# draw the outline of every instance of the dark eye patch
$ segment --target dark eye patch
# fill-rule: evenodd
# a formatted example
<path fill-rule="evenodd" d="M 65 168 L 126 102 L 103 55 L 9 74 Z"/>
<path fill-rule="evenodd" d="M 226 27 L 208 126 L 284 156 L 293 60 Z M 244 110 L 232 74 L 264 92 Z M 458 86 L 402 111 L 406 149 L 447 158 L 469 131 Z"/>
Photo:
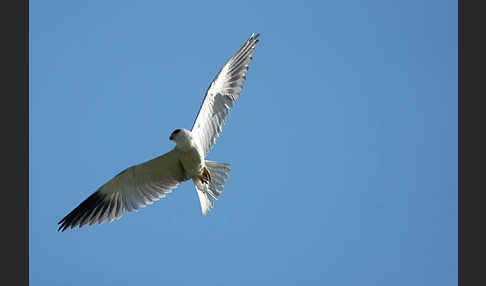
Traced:
<path fill-rule="evenodd" d="M 175 129 L 177 130 L 173 131 L 172 135 L 175 135 L 181 131 L 181 129 Z"/>

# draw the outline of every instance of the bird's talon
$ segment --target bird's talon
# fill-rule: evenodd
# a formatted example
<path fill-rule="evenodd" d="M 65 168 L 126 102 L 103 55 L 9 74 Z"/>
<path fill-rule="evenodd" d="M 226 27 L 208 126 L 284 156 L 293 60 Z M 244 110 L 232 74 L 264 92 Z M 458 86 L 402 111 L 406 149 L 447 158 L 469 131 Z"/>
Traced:
<path fill-rule="evenodd" d="M 211 175 L 209 171 L 205 166 L 202 171 L 202 173 L 199 177 L 199 178 L 201 181 L 201 182 L 206 184 L 210 182 L 211 180 Z"/>

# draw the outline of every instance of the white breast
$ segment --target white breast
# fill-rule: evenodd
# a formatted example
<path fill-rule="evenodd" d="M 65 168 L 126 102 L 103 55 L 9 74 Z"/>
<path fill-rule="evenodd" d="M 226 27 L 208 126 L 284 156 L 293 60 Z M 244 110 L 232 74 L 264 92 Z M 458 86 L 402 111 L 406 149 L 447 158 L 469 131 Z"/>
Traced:
<path fill-rule="evenodd" d="M 182 164 L 187 175 L 192 178 L 201 174 L 202 170 L 205 166 L 204 153 L 198 143 L 193 137 L 191 131 L 185 129 L 181 129 L 175 136 L 174 141 L 176 141 L 176 145 L 175 149 L 179 154 L 179 159 Z"/>
<path fill-rule="evenodd" d="M 186 148 L 178 150 L 180 154 L 180 160 L 188 176 L 192 178 L 192 177 L 200 175 L 204 166 L 204 158 L 201 153 L 196 146 L 191 146 L 190 148 Z"/>

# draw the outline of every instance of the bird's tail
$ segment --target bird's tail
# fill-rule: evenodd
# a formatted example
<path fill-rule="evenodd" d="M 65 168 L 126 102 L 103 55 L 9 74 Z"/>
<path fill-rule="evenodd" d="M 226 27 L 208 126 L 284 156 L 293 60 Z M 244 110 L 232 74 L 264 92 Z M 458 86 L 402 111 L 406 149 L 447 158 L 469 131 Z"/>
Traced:
<path fill-rule="evenodd" d="M 211 180 L 206 184 L 202 183 L 199 179 L 193 179 L 200 202 L 203 215 L 206 215 L 209 210 L 214 206 L 213 198 L 217 200 L 222 192 L 224 186 L 226 182 L 229 177 L 230 170 L 230 164 L 219 162 L 210 161 L 206 160 L 205 163 L 211 175 Z"/>

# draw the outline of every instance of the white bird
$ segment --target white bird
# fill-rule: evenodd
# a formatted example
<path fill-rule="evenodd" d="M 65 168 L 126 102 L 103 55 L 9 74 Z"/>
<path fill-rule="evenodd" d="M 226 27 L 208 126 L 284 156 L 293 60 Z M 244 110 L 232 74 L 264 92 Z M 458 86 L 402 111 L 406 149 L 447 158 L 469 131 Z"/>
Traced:
<path fill-rule="evenodd" d="M 183 129 L 176 129 L 168 138 L 176 143 L 175 148 L 163 155 L 143 163 L 127 168 L 103 185 L 60 221 L 58 230 L 64 231 L 68 228 L 81 227 L 86 224 L 92 225 L 97 222 L 112 221 L 121 217 L 123 213 L 138 209 L 164 197 L 182 182 L 191 179 L 194 183 L 200 202 L 202 212 L 205 216 L 213 206 L 213 199 L 218 199 L 229 176 L 230 164 L 206 160 L 205 157 L 221 131 L 230 109 L 240 94 L 252 56 L 259 34 L 253 34 L 226 63 L 212 82 L 207 91 L 195 121 L 191 130 Z"/>

